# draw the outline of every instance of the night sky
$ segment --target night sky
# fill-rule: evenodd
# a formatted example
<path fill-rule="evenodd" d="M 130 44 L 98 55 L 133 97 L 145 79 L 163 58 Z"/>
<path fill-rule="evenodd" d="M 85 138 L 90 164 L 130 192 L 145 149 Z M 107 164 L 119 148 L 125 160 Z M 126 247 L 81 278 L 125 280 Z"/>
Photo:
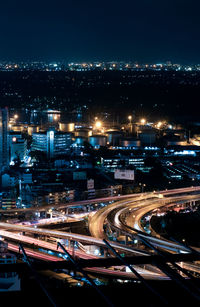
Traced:
<path fill-rule="evenodd" d="M 195 0 L 117 0 L 92 0 L 57 0 L 53 1 L 39 0 L 29 0 L 25 1 L 17 0 L 10 0 L 1 2 L 0 11 L 0 60 L 55 60 L 78 61 L 111 60 L 129 60 L 141 62 L 158 62 L 170 60 L 174 62 L 185 63 L 200 63 L 200 0 Z"/>

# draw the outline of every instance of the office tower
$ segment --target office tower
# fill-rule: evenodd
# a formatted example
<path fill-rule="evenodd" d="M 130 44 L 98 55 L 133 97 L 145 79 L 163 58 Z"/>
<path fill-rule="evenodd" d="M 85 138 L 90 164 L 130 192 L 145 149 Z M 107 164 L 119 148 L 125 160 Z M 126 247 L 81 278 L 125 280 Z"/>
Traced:
<path fill-rule="evenodd" d="M 9 139 L 8 124 L 9 120 L 8 109 L 6 108 L 1 108 L 0 111 L 0 172 L 2 172 L 5 168 L 9 166 Z"/>
<path fill-rule="evenodd" d="M 11 142 L 10 145 L 10 158 L 11 162 L 18 159 L 18 160 L 23 161 L 24 161 L 25 157 L 27 153 L 27 141 L 26 139 L 13 137 Z"/>
<path fill-rule="evenodd" d="M 48 158 L 51 158 L 56 157 L 60 155 L 68 153 L 71 143 L 72 137 L 71 133 L 59 132 L 52 128 L 49 129 L 49 130 L 45 132 L 33 133 L 32 136 L 32 150 L 35 151 L 42 151 L 46 153 Z"/>

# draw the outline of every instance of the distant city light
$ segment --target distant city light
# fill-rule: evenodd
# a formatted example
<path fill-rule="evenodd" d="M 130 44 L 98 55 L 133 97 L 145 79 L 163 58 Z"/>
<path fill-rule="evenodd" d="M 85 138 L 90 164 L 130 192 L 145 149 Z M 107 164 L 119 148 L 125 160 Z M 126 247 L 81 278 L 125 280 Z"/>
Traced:
<path fill-rule="evenodd" d="M 142 120 L 140 121 L 143 126 L 146 122 L 146 119 L 142 118 L 144 119 L 140 119 Z"/>

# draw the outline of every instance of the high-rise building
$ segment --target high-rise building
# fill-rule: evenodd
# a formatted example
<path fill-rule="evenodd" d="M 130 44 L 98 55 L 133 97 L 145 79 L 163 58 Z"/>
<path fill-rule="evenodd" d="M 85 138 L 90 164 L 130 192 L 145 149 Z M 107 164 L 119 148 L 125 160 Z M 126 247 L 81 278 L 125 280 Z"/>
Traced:
<path fill-rule="evenodd" d="M 23 139 L 24 138 L 19 138 L 13 137 L 12 140 L 10 148 L 11 158 L 10 160 L 13 161 L 17 159 L 20 159 L 18 160 L 22 161 L 24 160 L 27 153 L 27 140 Z"/>
<path fill-rule="evenodd" d="M 49 130 L 45 132 L 33 133 L 32 138 L 32 150 L 41 151 L 45 152 L 46 153 L 48 158 L 52 158 L 57 156 L 60 155 L 68 153 L 72 141 L 72 137 L 71 133 L 59 132 L 52 128 L 49 129 Z"/>
<path fill-rule="evenodd" d="M 0 172 L 2 172 L 5 168 L 9 166 L 9 136 L 8 125 L 9 119 L 8 108 L 1 108 L 0 111 Z"/>

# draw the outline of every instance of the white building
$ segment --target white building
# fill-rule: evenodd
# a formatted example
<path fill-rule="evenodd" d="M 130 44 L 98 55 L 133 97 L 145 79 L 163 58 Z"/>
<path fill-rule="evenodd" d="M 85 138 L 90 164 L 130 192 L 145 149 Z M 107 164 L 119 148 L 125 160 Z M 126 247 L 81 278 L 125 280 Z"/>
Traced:
<path fill-rule="evenodd" d="M 52 128 L 46 132 L 33 133 L 32 138 L 32 150 L 36 150 L 45 152 L 49 158 L 54 158 L 52 157 L 67 153 L 71 144 L 71 133 L 59 132 Z"/>
<path fill-rule="evenodd" d="M 27 152 L 27 140 L 20 138 L 12 137 L 12 140 L 10 146 L 11 159 L 9 160 L 13 161 L 17 159 L 20 159 L 18 160 L 23 161 L 25 159 Z"/>

